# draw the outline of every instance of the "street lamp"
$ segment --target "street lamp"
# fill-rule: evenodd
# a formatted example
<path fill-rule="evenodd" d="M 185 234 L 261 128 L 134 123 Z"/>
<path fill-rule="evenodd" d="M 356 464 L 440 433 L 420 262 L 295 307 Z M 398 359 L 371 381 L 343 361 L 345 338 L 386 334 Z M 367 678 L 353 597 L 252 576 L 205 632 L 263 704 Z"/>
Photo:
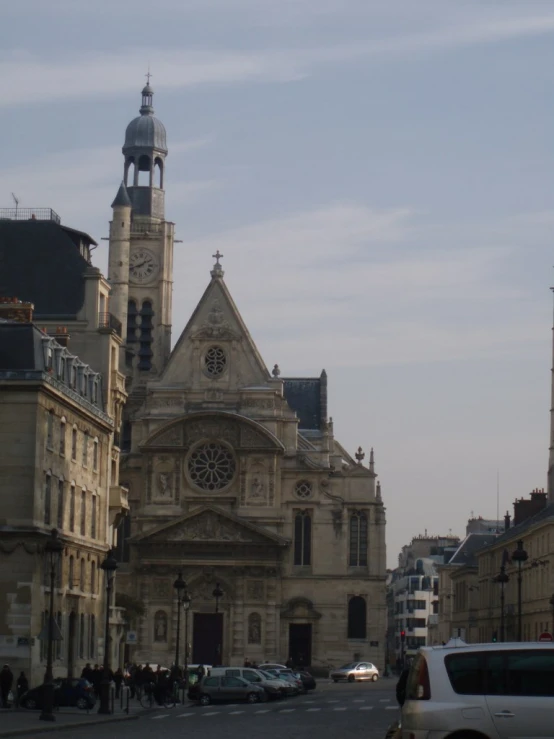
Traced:
<path fill-rule="evenodd" d="M 114 577 L 118 566 L 112 550 L 109 550 L 105 559 L 100 566 L 104 571 L 106 575 L 106 611 L 105 615 L 104 648 L 103 674 L 101 684 L 99 714 L 110 714 L 109 699 L 110 678 L 109 673 L 109 648 L 110 642 L 109 625 L 110 603 Z"/>
<path fill-rule="evenodd" d="M 47 565 L 49 569 L 50 585 L 49 611 L 48 630 L 47 657 L 47 665 L 44 680 L 44 688 L 43 709 L 39 717 L 40 720 L 51 721 L 56 721 L 55 717 L 53 713 L 54 695 L 53 668 L 52 670 L 53 652 L 54 628 L 54 591 L 57 568 L 64 548 L 64 544 L 58 537 L 58 533 L 57 529 L 52 529 L 50 537 L 46 542 L 44 546 L 44 550 L 47 560 Z"/>
<path fill-rule="evenodd" d="M 523 541 L 518 539 L 516 549 L 512 554 L 512 561 L 517 562 L 518 568 L 518 641 L 522 642 L 522 565 L 528 558 L 528 554 L 523 548 Z"/>
<path fill-rule="evenodd" d="M 173 586 L 177 593 L 177 624 L 175 656 L 175 665 L 178 671 L 179 667 L 179 658 L 180 636 L 180 617 L 181 605 L 183 593 L 186 589 L 186 583 L 183 579 L 181 571 L 179 574 L 173 585 Z"/>
<path fill-rule="evenodd" d="M 505 642 L 505 586 L 509 581 L 509 577 L 505 571 L 505 566 L 501 565 L 499 574 L 493 578 L 493 582 L 499 583 L 501 587 L 500 604 L 501 602 L 500 619 L 500 641 Z"/>
<path fill-rule="evenodd" d="M 188 687 L 188 656 L 189 658 L 188 649 L 188 618 L 191 605 L 192 599 L 190 595 L 186 589 L 183 598 L 183 607 L 185 614 L 185 648 L 184 671 L 185 687 L 189 688 Z"/>
<path fill-rule="evenodd" d="M 220 586 L 220 583 L 216 583 L 216 586 L 212 593 L 216 601 L 215 613 L 219 613 L 219 602 L 220 598 L 222 598 L 224 594 Z"/>

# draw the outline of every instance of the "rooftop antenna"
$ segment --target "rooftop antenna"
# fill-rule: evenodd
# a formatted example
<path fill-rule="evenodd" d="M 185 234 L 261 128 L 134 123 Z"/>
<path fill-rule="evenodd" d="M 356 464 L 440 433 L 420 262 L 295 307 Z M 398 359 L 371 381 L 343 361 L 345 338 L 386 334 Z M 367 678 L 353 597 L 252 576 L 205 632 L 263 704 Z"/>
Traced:
<path fill-rule="evenodd" d="M 497 527 L 497 531 L 499 534 L 499 525 L 498 523 L 500 519 L 499 518 L 499 470 L 497 467 L 497 477 L 496 494 L 497 510 L 496 515 Z"/>
<path fill-rule="evenodd" d="M 12 197 L 12 198 L 15 204 L 15 212 L 16 220 L 18 215 L 18 210 L 19 200 L 13 192 L 11 193 Z"/>

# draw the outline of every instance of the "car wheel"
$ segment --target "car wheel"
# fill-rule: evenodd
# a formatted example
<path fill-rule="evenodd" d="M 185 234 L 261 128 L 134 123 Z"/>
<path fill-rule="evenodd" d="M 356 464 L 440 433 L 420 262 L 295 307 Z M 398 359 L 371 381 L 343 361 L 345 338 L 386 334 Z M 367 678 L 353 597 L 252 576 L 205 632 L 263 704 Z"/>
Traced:
<path fill-rule="evenodd" d="M 81 697 L 79 698 L 78 698 L 76 703 L 76 707 L 82 710 L 89 708 L 89 702 L 86 698 L 82 697 Z"/>
<path fill-rule="evenodd" d="M 348 676 L 348 682 L 351 683 L 355 682 L 355 676 L 351 674 L 349 675 Z"/>
<path fill-rule="evenodd" d="M 376 674 L 374 674 L 371 679 L 373 681 L 371 682 L 376 682 L 378 679 L 378 675 Z"/>
<path fill-rule="evenodd" d="M 211 699 L 209 695 L 204 694 L 200 696 L 199 701 L 200 705 L 205 706 L 206 706 L 210 705 L 211 701 Z"/>
<path fill-rule="evenodd" d="M 247 698 L 247 702 L 252 704 L 260 701 L 260 696 L 256 693 L 248 693 Z"/>
<path fill-rule="evenodd" d="M 35 699 L 31 697 L 26 699 L 25 699 L 22 704 L 24 708 L 31 710 L 34 710 L 38 708 L 36 699 Z"/>

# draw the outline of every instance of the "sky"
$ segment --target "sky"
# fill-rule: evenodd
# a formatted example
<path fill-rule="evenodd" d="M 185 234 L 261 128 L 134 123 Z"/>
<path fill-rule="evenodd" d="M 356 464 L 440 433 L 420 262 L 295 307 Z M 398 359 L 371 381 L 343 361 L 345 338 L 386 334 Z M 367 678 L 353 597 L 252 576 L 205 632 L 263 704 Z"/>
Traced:
<path fill-rule="evenodd" d="M 550 396 L 554 206 L 552 201 L 554 82 L 554 5 L 551 0 L 155 0 L 94 0 L 20 0 L 3 8 L 0 29 L 0 113 L 5 141 L 0 168 L 0 207 L 10 207 L 13 191 L 23 207 L 52 207 L 67 225 L 89 232 L 99 243 L 93 262 L 106 271 L 109 210 L 124 171 L 121 150 L 126 124 L 138 114 L 141 89 L 150 66 L 156 114 L 167 128 L 166 215 L 176 228 L 173 340 L 177 338 L 206 286 L 216 248 L 224 254 L 225 280 L 269 368 L 278 363 L 284 376 L 317 376 L 324 367 L 329 375 L 329 410 L 338 440 L 351 452 L 373 448 L 387 514 L 387 561 L 394 567 L 401 547 L 417 534 L 463 534 L 470 515 L 494 518 L 512 508 L 513 500 L 546 485 Z"/>

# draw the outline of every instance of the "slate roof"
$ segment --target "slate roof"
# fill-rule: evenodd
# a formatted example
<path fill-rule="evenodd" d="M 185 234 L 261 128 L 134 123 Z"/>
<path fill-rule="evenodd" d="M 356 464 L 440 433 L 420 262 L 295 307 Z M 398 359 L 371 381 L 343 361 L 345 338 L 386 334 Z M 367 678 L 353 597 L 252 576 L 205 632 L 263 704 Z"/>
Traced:
<path fill-rule="evenodd" d="M 45 370 L 45 360 L 42 348 L 42 332 L 32 324 L 28 324 L 8 321 L 0 323 L 0 370 Z"/>
<path fill-rule="evenodd" d="M 78 247 L 80 241 L 95 245 L 94 240 L 85 233 L 63 226 L 53 221 L 30 220 L 26 221 L 0 220 L 0 296 L 13 297 L 34 303 L 34 320 L 62 318 L 73 318 L 83 306 L 85 294 L 84 272 L 89 266 Z"/>
<path fill-rule="evenodd" d="M 534 515 L 523 521 L 519 524 L 510 528 L 498 537 L 495 538 L 495 543 L 502 542 L 508 542 L 520 538 L 529 528 L 538 523 L 549 518 L 554 518 L 554 503 L 551 503 Z"/>
<path fill-rule="evenodd" d="M 132 207 L 132 203 L 127 190 L 124 182 L 122 181 L 116 196 L 114 200 L 111 205 L 112 208 L 119 206 Z"/>
<path fill-rule="evenodd" d="M 448 564 L 473 566 L 477 565 L 476 553 L 483 548 L 497 541 L 499 537 L 492 533 L 475 533 L 469 535 L 463 540 L 454 554 L 448 562 Z"/>
<path fill-rule="evenodd" d="M 285 399 L 293 411 L 295 411 L 299 419 L 299 428 L 305 430 L 320 430 L 322 422 L 327 421 L 327 376 L 324 370 L 319 378 L 283 378 Z"/>

